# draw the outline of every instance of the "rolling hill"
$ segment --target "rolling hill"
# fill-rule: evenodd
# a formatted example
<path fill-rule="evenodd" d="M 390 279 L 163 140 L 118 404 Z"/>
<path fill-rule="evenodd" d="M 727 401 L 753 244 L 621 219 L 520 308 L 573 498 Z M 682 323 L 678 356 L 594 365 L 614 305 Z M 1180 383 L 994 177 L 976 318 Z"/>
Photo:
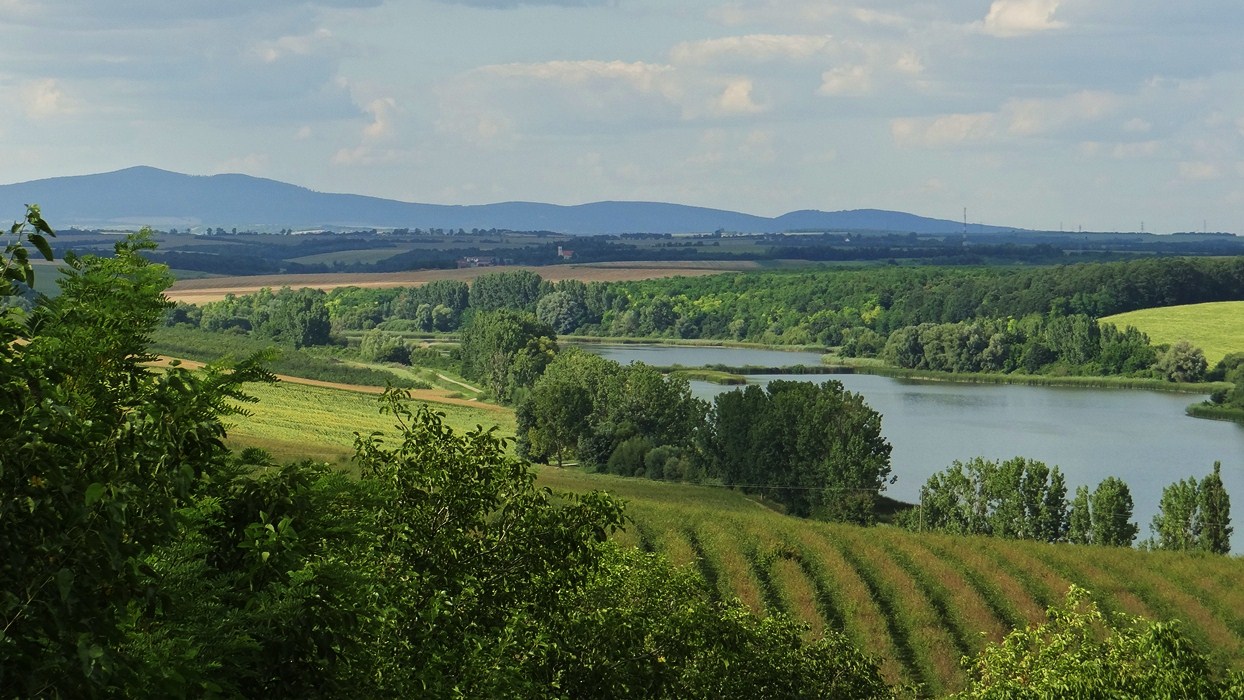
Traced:
<path fill-rule="evenodd" d="M 457 206 L 413 203 L 349 194 L 322 193 L 284 182 L 238 174 L 195 176 L 140 166 L 107 173 L 61 177 L 0 185 L 0 210 L 12 217 L 20 215 L 27 203 L 39 203 L 46 212 L 54 212 L 59 226 L 85 228 L 150 226 L 161 229 L 201 226 L 250 229 L 303 228 L 411 228 L 543 230 L 574 234 L 709 232 L 719 230 L 754 233 L 801 230 L 888 231 L 927 233 L 952 233 L 962 231 L 962 222 L 935 219 L 899 212 L 867 209 L 831 212 L 803 210 L 772 218 L 731 211 L 656 202 L 606 201 L 570 206 L 525 202 Z M 972 232 L 1011 231 L 1015 228 L 972 224 Z"/>

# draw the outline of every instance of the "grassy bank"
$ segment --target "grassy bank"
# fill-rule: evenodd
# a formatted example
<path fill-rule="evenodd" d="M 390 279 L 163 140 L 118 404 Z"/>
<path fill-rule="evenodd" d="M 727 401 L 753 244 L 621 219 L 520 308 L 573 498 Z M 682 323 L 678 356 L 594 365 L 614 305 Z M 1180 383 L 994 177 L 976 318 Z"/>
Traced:
<path fill-rule="evenodd" d="M 661 371 L 666 372 L 673 376 L 681 377 L 690 381 L 703 381 L 721 385 L 733 386 L 746 385 L 747 379 L 742 374 L 714 369 L 702 368 L 684 368 L 676 366 L 667 368 L 656 368 Z"/>
<path fill-rule="evenodd" d="M 1238 408 L 1211 404 L 1206 402 L 1189 405 L 1186 410 L 1187 414 L 1194 417 L 1210 419 L 1231 421 L 1244 424 L 1244 408 Z"/>
<path fill-rule="evenodd" d="M 861 365 L 851 368 L 853 372 L 919 380 L 982 384 L 1013 384 L 1017 385 L 1128 389 L 1141 389 L 1181 393 L 1208 394 L 1218 389 L 1230 387 L 1230 383 L 1220 382 L 1198 383 L 1181 383 L 1155 379 L 1108 376 L 1063 376 L 995 373 L 957 373 L 901 368 L 883 365 Z"/>

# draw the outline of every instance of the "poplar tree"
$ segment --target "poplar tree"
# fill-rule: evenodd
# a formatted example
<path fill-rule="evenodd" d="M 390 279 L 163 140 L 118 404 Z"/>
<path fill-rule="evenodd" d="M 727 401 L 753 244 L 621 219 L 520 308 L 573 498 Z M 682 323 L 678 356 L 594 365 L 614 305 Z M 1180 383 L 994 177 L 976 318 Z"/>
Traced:
<path fill-rule="evenodd" d="M 1172 484 L 1164 488 L 1160 504 L 1160 512 L 1153 518 L 1151 527 L 1157 537 L 1156 546 L 1161 549 L 1172 550 L 1188 550 L 1197 548 L 1199 543 L 1200 517 L 1198 508 L 1200 486 L 1195 478 L 1189 478 Z"/>
<path fill-rule="evenodd" d="M 1092 540 L 1094 544 L 1109 546 L 1131 546 L 1138 532 L 1138 526 L 1131 521 L 1134 504 L 1127 483 L 1116 477 L 1107 477 L 1098 486 L 1091 499 Z"/>
<path fill-rule="evenodd" d="M 1089 492 L 1087 486 L 1082 485 L 1077 488 L 1075 497 L 1072 502 L 1068 518 L 1068 532 L 1067 537 L 1069 542 L 1075 544 L 1090 544 L 1092 540 L 1092 524 L 1089 497 Z"/>
<path fill-rule="evenodd" d="M 1199 531 L 1199 546 L 1202 550 L 1220 554 L 1227 554 L 1230 550 L 1230 539 L 1233 529 L 1230 525 L 1230 500 L 1221 478 L 1221 462 L 1215 461 L 1212 473 L 1204 478 L 1200 485 L 1198 501 L 1197 524 Z"/>

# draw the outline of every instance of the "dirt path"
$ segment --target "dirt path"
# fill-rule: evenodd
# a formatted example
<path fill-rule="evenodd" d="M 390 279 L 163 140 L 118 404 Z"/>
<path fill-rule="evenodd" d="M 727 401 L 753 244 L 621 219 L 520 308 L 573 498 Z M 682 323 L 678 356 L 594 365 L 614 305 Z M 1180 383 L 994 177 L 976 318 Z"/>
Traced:
<path fill-rule="evenodd" d="M 408 393 L 414 400 L 463 406 L 503 412 L 505 408 L 492 404 L 469 399 L 458 398 L 449 396 L 449 391 L 442 389 L 406 389 Z M 277 379 L 281 382 L 371 394 L 379 394 L 385 391 L 383 387 L 332 382 L 278 374 Z M 202 368 L 207 363 L 181 359 L 180 366 L 193 370 Z M 162 356 L 152 365 L 159 366 L 168 366 L 174 358 Z"/>
<path fill-rule="evenodd" d="M 481 389 L 475 387 L 442 374 L 436 372 L 436 376 L 442 380 L 449 382 L 462 387 L 477 394 L 482 393 Z"/>

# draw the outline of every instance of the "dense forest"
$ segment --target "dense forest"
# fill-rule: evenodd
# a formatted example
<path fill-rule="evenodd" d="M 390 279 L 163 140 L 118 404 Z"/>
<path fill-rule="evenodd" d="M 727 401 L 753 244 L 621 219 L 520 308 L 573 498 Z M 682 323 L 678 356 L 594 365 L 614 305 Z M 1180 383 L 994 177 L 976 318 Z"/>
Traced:
<path fill-rule="evenodd" d="M 1143 334 L 1098 323 L 1098 317 L 1143 308 L 1244 298 L 1244 258 L 1164 259 L 1032 268 L 881 267 L 719 275 L 619 283 L 547 282 L 528 270 L 485 274 L 473 284 L 447 280 L 404 289 L 271 290 L 194 307 L 180 306 L 169 316 L 169 324 L 256 334 L 301 346 L 329 343 L 333 335 L 371 331 L 370 347 L 380 345 L 379 332 L 456 332 L 478 314 L 503 309 L 531 314 L 558 335 L 703 339 L 838 347 L 845 356 L 878 356 L 898 367 L 956 372 L 1011 372 L 1149 377 L 1198 382 L 1211 370 L 1191 347 L 1155 348 Z M 1221 376 L 1235 368 L 1223 366 Z"/>

